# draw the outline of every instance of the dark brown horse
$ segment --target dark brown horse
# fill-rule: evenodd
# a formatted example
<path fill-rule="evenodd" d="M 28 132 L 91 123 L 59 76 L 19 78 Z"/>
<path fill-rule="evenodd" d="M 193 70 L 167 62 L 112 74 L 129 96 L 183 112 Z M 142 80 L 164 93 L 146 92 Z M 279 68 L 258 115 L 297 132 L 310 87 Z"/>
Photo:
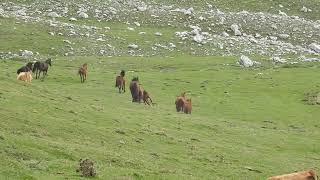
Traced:
<path fill-rule="evenodd" d="M 40 73 L 43 72 L 43 80 L 47 74 L 48 68 L 50 64 L 51 67 L 51 58 L 48 58 L 45 62 L 41 62 L 37 61 L 34 65 L 33 70 L 32 68 L 33 73 L 36 73 L 36 79 L 40 78 Z"/>
<path fill-rule="evenodd" d="M 79 68 L 78 73 L 80 75 L 81 83 L 84 83 L 85 79 L 86 81 L 87 73 L 87 63 L 84 64 Z"/>
<path fill-rule="evenodd" d="M 138 77 L 134 77 L 131 82 L 130 84 L 130 88 L 129 86 L 131 92 L 132 98 L 132 102 L 140 102 L 141 98 L 140 97 L 140 92 L 139 92 L 140 90 L 139 81 Z"/>
<path fill-rule="evenodd" d="M 22 72 L 27 72 L 32 71 L 33 66 L 33 62 L 29 62 L 24 66 L 22 67 L 17 70 L 17 74 L 20 74 Z"/>
<path fill-rule="evenodd" d="M 125 91 L 125 82 L 124 75 L 125 77 L 125 72 L 126 71 L 122 70 L 119 76 L 116 77 L 116 82 L 115 87 L 118 87 L 119 88 L 119 92 L 120 94 L 122 89 L 124 93 Z"/>

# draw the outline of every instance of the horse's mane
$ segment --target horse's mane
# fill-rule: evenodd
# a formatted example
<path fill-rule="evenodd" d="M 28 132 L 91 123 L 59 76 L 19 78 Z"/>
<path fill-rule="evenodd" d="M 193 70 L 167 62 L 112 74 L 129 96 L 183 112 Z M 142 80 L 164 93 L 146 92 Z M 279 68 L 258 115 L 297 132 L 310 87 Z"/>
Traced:
<path fill-rule="evenodd" d="M 139 78 L 137 77 L 133 77 L 132 81 L 139 81 Z"/>
<path fill-rule="evenodd" d="M 51 66 L 51 58 L 48 58 L 45 62 Z"/>

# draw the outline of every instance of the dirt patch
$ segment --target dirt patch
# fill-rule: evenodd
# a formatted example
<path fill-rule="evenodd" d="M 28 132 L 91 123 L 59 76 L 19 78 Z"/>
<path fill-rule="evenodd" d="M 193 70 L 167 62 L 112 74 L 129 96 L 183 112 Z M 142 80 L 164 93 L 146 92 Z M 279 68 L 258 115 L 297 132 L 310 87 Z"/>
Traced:
<path fill-rule="evenodd" d="M 77 172 L 83 173 L 82 174 L 83 176 L 88 177 L 95 177 L 97 173 L 96 172 L 95 168 L 94 167 L 94 162 L 92 160 L 88 159 L 83 159 L 85 160 L 80 159 L 79 162 L 79 166 L 76 171 Z"/>
<path fill-rule="evenodd" d="M 320 91 L 311 91 L 313 92 L 309 92 L 305 93 L 305 97 L 304 100 L 307 104 L 312 105 L 320 105 Z"/>

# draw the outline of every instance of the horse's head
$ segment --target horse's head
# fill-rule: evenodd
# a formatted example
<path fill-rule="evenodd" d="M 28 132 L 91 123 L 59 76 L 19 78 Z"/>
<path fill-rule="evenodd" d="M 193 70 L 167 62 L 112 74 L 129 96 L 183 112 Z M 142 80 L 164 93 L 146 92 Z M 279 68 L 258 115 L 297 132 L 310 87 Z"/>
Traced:
<path fill-rule="evenodd" d="M 125 71 L 123 70 L 121 70 L 120 74 L 123 78 L 125 75 Z"/>
<path fill-rule="evenodd" d="M 28 62 L 26 66 L 31 70 L 32 70 L 33 66 L 33 62 Z"/>
<path fill-rule="evenodd" d="M 51 62 L 52 61 L 51 58 L 48 58 L 45 62 L 51 66 L 52 65 Z"/>

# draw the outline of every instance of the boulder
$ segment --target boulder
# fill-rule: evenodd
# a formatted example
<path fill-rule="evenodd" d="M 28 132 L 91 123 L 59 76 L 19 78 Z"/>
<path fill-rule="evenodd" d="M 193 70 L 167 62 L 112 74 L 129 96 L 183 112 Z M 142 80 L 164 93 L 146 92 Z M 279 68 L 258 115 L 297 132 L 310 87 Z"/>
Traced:
<path fill-rule="evenodd" d="M 21 54 L 22 57 L 27 58 L 33 56 L 33 52 L 28 50 L 23 50 Z"/>
<path fill-rule="evenodd" d="M 84 12 L 80 12 L 78 15 L 79 19 L 80 18 L 86 19 L 89 18 L 88 14 L 87 14 Z"/>
<path fill-rule="evenodd" d="M 317 53 L 320 53 L 320 45 L 316 44 L 317 43 L 313 43 L 309 45 L 309 48 Z"/>
<path fill-rule="evenodd" d="M 249 57 L 243 55 L 239 58 L 241 59 L 238 61 L 241 66 L 246 67 L 251 67 L 255 64 L 254 63 Z"/>
<path fill-rule="evenodd" d="M 61 17 L 58 13 L 54 12 L 49 12 L 47 15 L 48 17 L 55 18 Z"/>
<path fill-rule="evenodd" d="M 230 28 L 231 28 L 231 29 L 234 33 L 235 36 L 241 36 L 242 34 L 240 30 L 239 31 L 239 26 L 236 24 L 232 24 Z"/>

